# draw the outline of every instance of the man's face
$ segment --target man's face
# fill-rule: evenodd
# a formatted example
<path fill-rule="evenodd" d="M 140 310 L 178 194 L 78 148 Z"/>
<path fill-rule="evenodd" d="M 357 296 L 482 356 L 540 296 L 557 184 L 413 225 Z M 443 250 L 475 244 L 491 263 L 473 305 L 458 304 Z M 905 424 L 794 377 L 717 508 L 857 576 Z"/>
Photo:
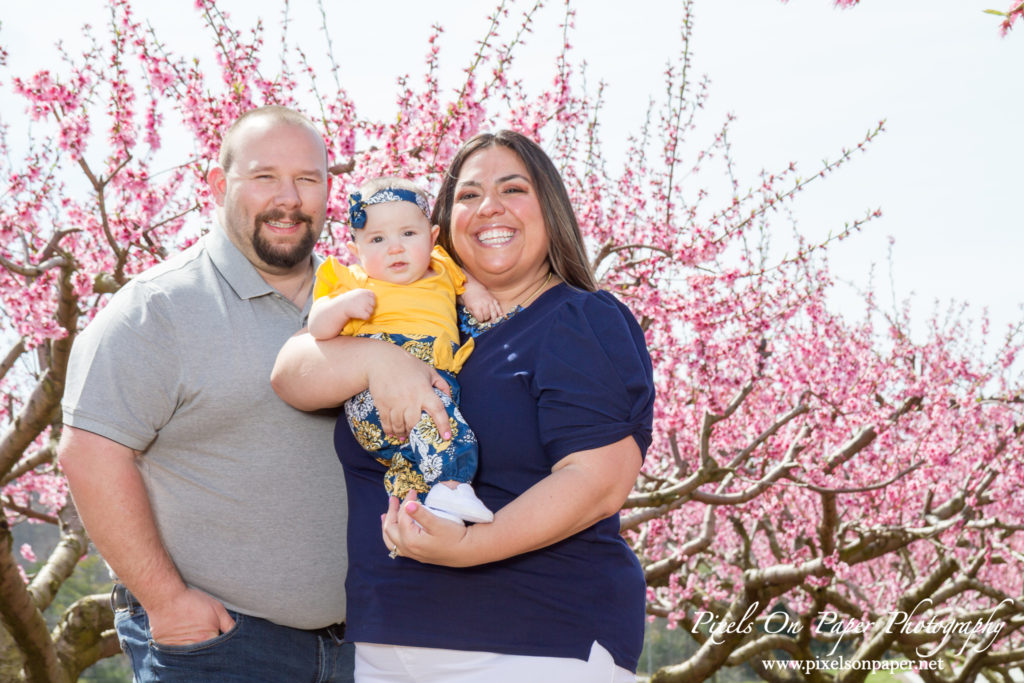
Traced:
<path fill-rule="evenodd" d="M 323 141 L 312 129 L 300 125 L 266 119 L 253 119 L 235 133 L 231 142 L 234 152 L 229 170 L 212 169 L 210 184 L 217 202 L 223 225 L 230 239 L 260 271 L 279 276 L 305 265 L 324 227 L 328 192 L 330 187 Z"/>

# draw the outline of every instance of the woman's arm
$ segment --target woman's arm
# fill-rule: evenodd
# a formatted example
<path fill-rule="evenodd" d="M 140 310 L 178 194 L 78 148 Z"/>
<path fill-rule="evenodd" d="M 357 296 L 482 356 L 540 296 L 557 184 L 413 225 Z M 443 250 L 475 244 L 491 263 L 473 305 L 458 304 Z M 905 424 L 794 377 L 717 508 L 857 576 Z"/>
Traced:
<path fill-rule="evenodd" d="M 444 406 L 433 390 L 437 388 L 449 393 L 447 383 L 429 366 L 402 349 L 386 342 L 366 338 L 340 337 L 319 341 L 303 331 L 289 339 L 278 354 L 271 376 L 271 384 L 282 400 L 298 409 L 309 411 L 338 406 L 347 399 L 366 389 L 370 390 L 381 418 L 381 423 L 386 433 L 401 437 L 407 436 L 425 411 L 439 425 L 448 425 Z"/>
<path fill-rule="evenodd" d="M 394 498 L 383 524 L 384 541 L 389 549 L 397 546 L 400 554 L 423 562 L 448 566 L 471 566 L 500 560 L 544 547 L 566 538 L 619 511 L 635 482 L 642 464 L 640 449 L 631 436 L 601 448 L 572 453 L 555 464 L 551 473 L 496 513 L 493 523 L 461 527 L 454 523 L 441 520 L 410 498 L 399 505 Z"/>

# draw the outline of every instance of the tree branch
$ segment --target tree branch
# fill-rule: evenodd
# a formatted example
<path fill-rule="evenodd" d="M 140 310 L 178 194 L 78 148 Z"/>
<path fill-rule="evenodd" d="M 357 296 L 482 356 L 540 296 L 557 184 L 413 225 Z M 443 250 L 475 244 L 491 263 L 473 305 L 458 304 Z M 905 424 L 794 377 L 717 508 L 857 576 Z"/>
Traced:
<path fill-rule="evenodd" d="M 807 413 L 809 409 L 805 404 L 801 402 L 790 411 L 781 417 L 755 438 L 749 445 L 739 452 L 735 458 L 729 463 L 728 467 L 733 468 L 738 467 L 744 463 L 755 450 L 769 438 L 774 435 L 783 427 L 797 417 Z"/>
<path fill-rule="evenodd" d="M 18 359 L 26 350 L 25 339 L 19 339 L 6 354 L 2 362 L 0 362 L 0 380 L 2 380 L 14 365 Z"/>
<path fill-rule="evenodd" d="M 28 590 L 37 606 L 41 610 L 45 610 L 50 604 L 63 584 L 73 572 L 79 561 L 87 552 L 89 541 L 76 509 L 69 499 L 69 503 L 59 512 L 60 528 L 60 541 L 43 566 L 37 573 L 29 585 Z"/>
<path fill-rule="evenodd" d="M 101 659 L 118 654 L 120 648 L 116 632 L 114 631 L 113 614 L 109 604 L 109 596 L 104 594 L 94 594 L 79 599 L 64 613 L 52 636 L 58 657 L 69 680 L 76 681 L 83 671 Z"/>
<path fill-rule="evenodd" d="M 883 489 L 900 479 L 921 467 L 924 463 L 919 461 L 904 469 L 887 479 L 881 482 L 855 487 L 838 488 L 824 487 L 804 482 L 800 482 L 801 486 L 818 493 L 827 494 L 841 494 L 860 493 Z"/>
<path fill-rule="evenodd" d="M 56 456 L 56 449 L 54 443 L 50 441 L 31 456 L 23 460 L 6 475 L 0 478 L 0 487 L 4 486 L 28 472 L 33 470 L 41 465 L 52 463 Z"/>
<path fill-rule="evenodd" d="M 0 518 L 0 619 L 16 643 L 23 657 L 27 680 L 42 683 L 66 683 L 68 679 L 60 664 L 44 618 L 26 587 L 17 564 L 13 558 L 13 539 L 6 521 Z"/>
<path fill-rule="evenodd" d="M 34 519 L 56 525 L 60 522 L 57 517 L 40 512 L 28 507 L 22 506 L 15 503 L 10 499 L 6 497 L 0 498 L 0 507 L 10 510 L 27 518 Z"/>
<path fill-rule="evenodd" d="M 940 586 L 956 572 L 958 564 L 955 560 L 945 557 L 940 560 L 936 568 L 917 588 L 913 588 L 907 591 L 897 604 L 896 610 L 906 613 L 910 613 L 938 590 Z M 873 632 L 866 637 L 851 659 L 861 661 L 881 659 L 886 651 L 890 648 L 899 636 L 899 631 L 891 628 L 888 620 L 879 620 Z"/>
<path fill-rule="evenodd" d="M 38 435 L 57 418 L 60 409 L 59 403 L 63 390 L 63 381 L 55 381 L 53 374 L 48 367 L 44 372 L 22 409 L 0 438 L 0 473 L 9 472 Z"/>
<path fill-rule="evenodd" d="M 877 432 L 873 426 L 866 426 L 856 436 L 851 439 L 842 447 L 827 458 L 824 470 L 825 474 L 830 474 L 837 468 L 849 460 L 873 441 L 877 436 Z"/>

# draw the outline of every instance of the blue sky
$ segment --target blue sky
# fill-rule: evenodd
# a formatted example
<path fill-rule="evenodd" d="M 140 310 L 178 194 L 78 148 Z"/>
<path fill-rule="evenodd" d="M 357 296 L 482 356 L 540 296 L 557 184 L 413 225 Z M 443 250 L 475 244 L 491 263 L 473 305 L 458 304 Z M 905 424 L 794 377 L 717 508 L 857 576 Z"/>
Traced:
<path fill-rule="evenodd" d="M 839 245 L 831 260 L 837 277 L 863 288 L 872 263 L 877 264 L 876 282 L 884 299 L 889 299 L 888 239 L 894 238 L 892 282 L 897 300 L 912 296 L 918 317 L 928 315 L 935 302 L 953 299 L 989 309 L 996 331 L 1023 318 L 1024 287 L 1017 262 L 1024 252 L 1024 136 L 1020 132 L 1024 103 L 1024 26 L 1000 39 L 997 18 L 982 12 L 989 7 L 1003 8 L 1004 0 L 865 0 L 853 10 L 834 10 L 828 0 L 695 0 L 692 69 L 712 79 L 706 115 L 709 135 L 729 111 L 736 115 L 730 136 L 740 178 L 754 184 L 758 170 L 783 168 L 793 161 L 809 176 L 824 158 L 833 159 L 884 117 L 887 129 L 867 154 L 799 197 L 791 212 L 803 232 L 820 237 L 877 207 L 885 214 L 861 235 Z M 328 3 L 327 17 L 342 83 L 368 116 L 389 113 L 397 76 L 421 74 L 431 23 L 444 26 L 441 82 L 456 88 L 475 41 L 484 33 L 490 3 L 470 0 L 430 3 L 394 0 L 382 15 L 365 3 Z M 604 139 L 610 153 L 624 147 L 625 135 L 638 129 L 649 97 L 661 97 L 664 65 L 678 54 L 681 3 L 670 0 L 640 0 L 632 3 L 578 2 L 574 42 L 577 58 L 587 60 L 589 82 L 606 81 Z M 53 63 L 52 44 L 60 37 L 74 47 L 83 21 L 104 21 L 103 0 L 50 0 L 44 13 L 24 2 L 3 9 L 0 39 L 8 49 L 10 70 L 22 74 Z M 538 27 L 517 55 L 516 72 L 528 82 L 548 83 L 560 41 L 561 3 L 552 3 L 540 11 Z M 189 41 L 206 41 L 186 3 L 143 3 L 140 12 L 178 52 L 190 53 Z M 292 0 L 292 31 L 312 53 L 324 50 L 319 11 L 312 0 Z M 269 0 L 226 0 L 220 4 L 244 27 L 261 15 L 268 27 L 276 27 L 282 3 Z M 860 310 L 851 288 L 840 287 L 836 305 Z M 512 21 L 526 4 L 512 6 Z M 4 107 L 2 118 L 17 116 Z"/>

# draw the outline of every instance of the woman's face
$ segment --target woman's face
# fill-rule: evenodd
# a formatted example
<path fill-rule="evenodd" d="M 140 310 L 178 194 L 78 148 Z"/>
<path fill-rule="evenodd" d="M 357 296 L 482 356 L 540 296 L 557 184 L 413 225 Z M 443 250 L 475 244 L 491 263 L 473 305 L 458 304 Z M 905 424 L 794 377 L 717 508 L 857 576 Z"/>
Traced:
<path fill-rule="evenodd" d="M 452 244 L 467 270 L 489 288 L 514 288 L 534 281 L 546 268 L 549 239 L 532 179 L 525 165 L 515 152 L 504 146 L 491 146 L 475 152 L 463 163 L 456 184 L 451 218 Z"/>

